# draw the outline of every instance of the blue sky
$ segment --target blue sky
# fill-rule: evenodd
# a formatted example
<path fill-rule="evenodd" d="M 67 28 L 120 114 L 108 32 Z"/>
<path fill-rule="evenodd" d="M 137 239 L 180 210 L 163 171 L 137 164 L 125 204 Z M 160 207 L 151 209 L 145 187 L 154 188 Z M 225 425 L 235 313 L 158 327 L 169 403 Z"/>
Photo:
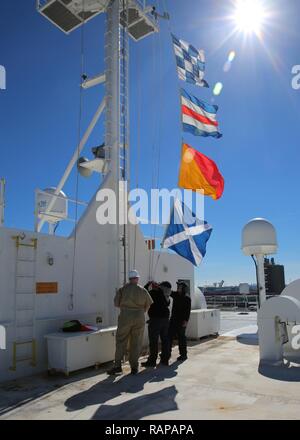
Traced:
<path fill-rule="evenodd" d="M 219 140 L 183 135 L 185 141 L 216 161 L 225 179 L 225 195 L 218 201 L 205 198 L 206 219 L 214 228 L 203 264 L 197 271 L 197 278 L 201 284 L 225 279 L 226 284 L 254 281 L 255 275 L 252 261 L 242 255 L 240 248 L 241 229 L 248 220 L 257 216 L 269 219 L 277 229 L 279 245 L 277 261 L 285 265 L 287 282 L 299 277 L 300 268 L 299 245 L 299 160 L 300 92 L 291 89 L 292 66 L 300 63 L 300 42 L 299 37 L 300 5 L 298 0 L 264 0 L 265 7 L 270 11 L 262 42 L 255 36 L 247 38 L 241 33 L 231 35 L 234 25 L 227 17 L 233 11 L 233 0 L 173 0 L 168 2 L 171 19 L 170 25 L 173 33 L 206 52 L 207 64 L 206 79 L 211 86 L 210 90 L 178 83 L 170 38 L 170 29 L 166 22 L 161 22 L 161 33 L 138 44 L 131 43 L 130 81 L 131 123 L 132 185 L 136 184 L 136 169 L 140 188 L 151 189 L 153 169 L 157 169 L 159 150 L 159 187 L 176 188 L 180 156 L 182 132 L 179 121 L 178 87 L 183 86 L 200 98 L 211 101 L 213 84 L 220 80 L 224 85 L 223 93 L 214 100 L 219 106 L 219 119 L 223 138 Z M 34 189 L 57 185 L 79 139 L 79 97 L 81 33 L 80 29 L 67 37 L 35 11 L 35 0 L 17 0 L 0 4 L 0 65 L 5 66 L 7 73 L 7 90 L 0 92 L 0 142 L 1 154 L 0 175 L 7 179 L 6 226 L 28 229 L 33 228 Z M 104 70 L 103 46 L 104 32 L 104 16 L 99 16 L 84 27 L 85 71 L 92 76 Z M 81 134 L 86 127 L 103 95 L 102 86 L 84 93 Z M 79 179 L 79 199 L 89 200 L 97 187 L 98 177 L 94 175 L 90 180 Z M 99 124 L 87 146 L 99 145 L 103 140 L 103 124 Z M 74 171 L 65 188 L 65 192 L 71 197 L 75 197 L 76 175 Z M 231 50 L 237 53 L 230 72 L 224 73 L 223 66 Z M 138 145 L 140 131 L 140 160 L 137 167 Z M 165 2 L 155 2 L 160 10 Z M 157 234 L 162 235 L 162 229 L 157 227 Z"/>

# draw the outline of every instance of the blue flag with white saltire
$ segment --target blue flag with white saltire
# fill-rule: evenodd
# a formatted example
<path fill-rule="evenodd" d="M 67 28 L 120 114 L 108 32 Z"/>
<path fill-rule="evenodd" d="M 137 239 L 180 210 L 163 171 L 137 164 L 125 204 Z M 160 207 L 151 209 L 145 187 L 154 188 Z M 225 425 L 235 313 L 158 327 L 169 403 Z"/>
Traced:
<path fill-rule="evenodd" d="M 171 215 L 170 223 L 168 226 L 163 240 L 162 247 L 171 249 L 184 258 L 188 260 L 195 266 L 199 266 L 206 253 L 206 245 L 212 233 L 212 228 L 206 221 L 202 221 L 196 218 L 192 211 L 182 202 L 177 198 L 174 203 L 174 208 Z"/>
<path fill-rule="evenodd" d="M 173 45 L 175 53 L 177 68 L 179 79 L 192 84 L 202 87 L 209 87 L 208 83 L 204 80 L 205 68 L 205 56 L 203 50 L 198 50 L 188 43 L 184 41 L 179 39 L 174 35 L 172 34 Z"/>

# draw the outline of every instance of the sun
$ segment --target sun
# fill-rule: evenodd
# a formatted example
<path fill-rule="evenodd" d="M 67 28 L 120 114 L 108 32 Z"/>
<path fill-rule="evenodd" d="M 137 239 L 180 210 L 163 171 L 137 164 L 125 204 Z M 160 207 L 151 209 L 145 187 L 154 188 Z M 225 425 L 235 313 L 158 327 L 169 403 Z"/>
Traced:
<path fill-rule="evenodd" d="M 238 30 L 247 34 L 259 34 L 263 26 L 266 15 L 262 0 L 236 0 L 235 11 L 233 17 L 237 30 Z"/>

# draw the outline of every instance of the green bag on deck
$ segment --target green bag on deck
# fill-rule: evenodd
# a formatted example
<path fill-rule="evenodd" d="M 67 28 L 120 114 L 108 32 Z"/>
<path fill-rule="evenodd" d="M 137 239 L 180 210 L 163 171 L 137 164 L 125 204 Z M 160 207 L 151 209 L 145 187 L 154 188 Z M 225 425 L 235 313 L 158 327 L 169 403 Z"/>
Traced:
<path fill-rule="evenodd" d="M 76 320 L 72 320 L 64 323 L 62 330 L 64 332 L 77 332 L 81 331 L 81 329 L 82 325 L 81 325 L 80 321 Z"/>

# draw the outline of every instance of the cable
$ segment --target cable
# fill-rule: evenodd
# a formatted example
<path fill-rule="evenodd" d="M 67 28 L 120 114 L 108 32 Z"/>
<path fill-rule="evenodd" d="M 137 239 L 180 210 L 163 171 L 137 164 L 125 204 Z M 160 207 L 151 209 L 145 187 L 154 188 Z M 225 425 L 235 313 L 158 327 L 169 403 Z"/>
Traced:
<path fill-rule="evenodd" d="M 53 233 L 55 235 L 57 230 L 60 225 L 60 222 L 56 222 Z"/>
<path fill-rule="evenodd" d="M 161 144 L 162 124 L 162 120 L 160 116 L 158 126 L 157 156 L 157 168 L 156 185 L 159 189 L 160 178 L 161 152 Z M 162 72 L 162 43 L 161 34 L 159 31 L 158 40 L 158 51 L 159 71 Z M 161 114 L 164 114 L 164 105 L 165 103 L 163 99 L 162 88 L 162 80 L 159 83 L 159 91 L 158 93 L 159 97 L 158 102 L 159 100 L 159 107 Z M 154 252 L 151 253 L 150 277 L 153 278 L 154 276 L 153 266 L 154 264 Z M 155 223 L 154 228 L 154 242 L 156 243 L 157 226 Z M 158 0 L 158 9 L 160 5 L 160 1 Z M 157 267 L 158 260 L 155 267 Z"/>
<path fill-rule="evenodd" d="M 154 125 L 153 135 L 152 154 L 153 165 L 152 166 L 152 173 L 151 188 L 153 189 L 155 185 L 155 164 L 154 159 L 156 154 L 156 150 L 155 150 L 157 138 L 158 120 L 158 113 L 155 108 L 155 105 L 153 105 Z M 153 62 L 153 79 L 157 78 L 157 74 L 156 53 L 157 53 L 156 46 L 156 39 L 157 38 L 153 37 L 153 46 L 152 44 L 153 50 L 152 58 Z M 150 253 L 149 262 L 149 275 L 148 277 L 150 281 L 151 279 L 151 268 L 152 264 L 153 252 Z M 155 99 L 155 94 L 153 94 L 153 99 Z"/>
<path fill-rule="evenodd" d="M 82 85 L 84 73 L 85 61 L 84 45 L 85 41 L 85 0 L 82 0 L 82 7 L 84 15 L 84 19 L 83 23 L 81 27 L 80 44 L 80 83 L 79 110 L 78 120 L 78 124 L 77 161 L 79 158 L 80 153 L 79 148 L 81 136 L 82 121 L 83 111 L 83 90 Z M 74 240 L 73 255 L 71 285 L 70 304 L 69 302 L 68 308 L 71 312 L 74 308 L 74 298 L 75 276 L 77 237 L 78 210 L 79 181 L 79 171 L 77 166 L 76 174 L 75 195 L 75 217 Z"/>
<path fill-rule="evenodd" d="M 137 107 L 138 117 L 137 126 L 138 124 L 137 131 L 137 146 L 136 169 L 136 189 L 140 188 L 139 187 L 139 168 L 140 164 L 141 142 L 141 113 L 142 108 L 141 103 L 142 98 L 141 97 L 141 87 L 140 64 L 139 47 L 137 47 L 137 60 L 136 64 L 137 92 Z M 137 231 L 138 225 L 135 225 L 134 244 L 134 263 L 133 267 L 136 267 L 136 261 L 137 239 Z"/>
<path fill-rule="evenodd" d="M 123 82 L 121 79 L 121 86 L 123 84 L 123 98 L 122 109 L 123 115 L 122 119 L 123 123 L 123 146 L 124 168 L 122 176 L 124 183 L 128 177 L 126 171 L 127 171 L 128 157 L 126 149 L 130 147 L 127 145 L 127 132 L 126 130 L 128 122 L 128 63 L 127 59 L 128 55 L 128 13 L 129 15 L 128 6 L 128 1 L 123 0 L 123 11 L 126 18 L 124 26 L 122 28 L 122 50 L 123 60 L 122 58 Z M 127 238 L 126 221 L 124 221 L 124 225 L 123 231 L 124 235 L 123 237 L 124 255 L 123 253 L 124 261 L 124 284 L 126 284 L 127 276 L 127 261 L 126 244 Z M 129 211 L 128 210 L 127 194 L 123 189 L 124 205 L 124 213 Z M 124 215 L 124 220 L 126 216 Z"/>
<path fill-rule="evenodd" d="M 252 260 L 253 259 L 255 265 L 256 273 L 257 287 L 257 291 L 258 303 L 260 309 L 260 286 L 258 272 L 258 267 L 257 262 L 254 256 L 255 255 L 251 255 Z"/>

